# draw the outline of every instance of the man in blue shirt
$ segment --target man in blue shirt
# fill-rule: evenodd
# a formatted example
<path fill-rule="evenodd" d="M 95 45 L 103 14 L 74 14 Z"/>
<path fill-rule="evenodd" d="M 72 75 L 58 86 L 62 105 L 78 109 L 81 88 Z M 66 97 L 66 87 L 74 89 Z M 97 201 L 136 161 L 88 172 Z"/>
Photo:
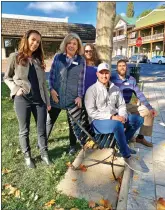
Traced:
<path fill-rule="evenodd" d="M 136 81 L 134 77 L 126 75 L 127 71 L 127 65 L 125 61 L 126 60 L 119 60 L 117 63 L 117 74 L 111 77 L 111 81 L 117 86 L 119 87 L 122 93 L 126 103 L 127 109 L 127 111 L 131 113 L 135 113 L 139 114 L 144 118 L 144 122 L 137 137 L 136 138 L 136 142 L 140 143 L 146 146 L 150 147 L 154 146 L 149 142 L 143 137 L 146 136 L 151 136 L 152 134 L 152 130 L 154 118 L 157 114 L 157 113 L 152 107 L 149 103 L 144 95 L 140 90 L 136 83 Z M 132 96 L 133 92 L 140 101 L 142 105 L 138 106 L 130 103 L 131 101 Z"/>

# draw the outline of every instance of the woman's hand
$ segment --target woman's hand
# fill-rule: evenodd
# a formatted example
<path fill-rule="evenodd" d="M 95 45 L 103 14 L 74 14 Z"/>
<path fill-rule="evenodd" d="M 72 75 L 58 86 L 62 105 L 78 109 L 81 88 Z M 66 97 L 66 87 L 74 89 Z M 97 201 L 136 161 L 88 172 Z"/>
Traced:
<path fill-rule="evenodd" d="M 50 111 L 51 110 L 51 106 L 49 106 L 51 105 L 47 106 L 47 110 Z"/>
<path fill-rule="evenodd" d="M 82 106 L 82 99 L 79 97 L 78 96 L 75 100 L 75 103 L 78 107 L 79 108 L 83 107 Z"/>
<path fill-rule="evenodd" d="M 59 102 L 58 96 L 57 92 L 53 89 L 52 88 L 51 92 L 50 92 L 54 102 L 57 103 Z"/>
<path fill-rule="evenodd" d="M 16 96 L 22 96 L 23 94 L 23 89 L 21 88 L 17 91 Z"/>

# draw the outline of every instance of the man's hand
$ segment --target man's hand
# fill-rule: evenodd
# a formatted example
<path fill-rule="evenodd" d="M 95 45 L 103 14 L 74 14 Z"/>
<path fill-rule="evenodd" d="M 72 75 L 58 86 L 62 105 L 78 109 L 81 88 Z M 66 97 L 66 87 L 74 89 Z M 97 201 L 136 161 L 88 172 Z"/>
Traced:
<path fill-rule="evenodd" d="M 78 107 L 79 108 L 83 107 L 82 106 L 82 99 L 79 97 L 78 96 L 75 100 L 75 103 Z"/>
<path fill-rule="evenodd" d="M 151 109 L 150 111 L 150 115 L 151 114 L 153 118 L 157 116 L 158 113 L 157 112 L 155 109 Z"/>
<path fill-rule="evenodd" d="M 120 122 L 124 124 L 126 120 L 124 117 L 117 115 L 116 116 L 112 116 L 111 119 L 114 120 L 120 121 Z"/>
<path fill-rule="evenodd" d="M 22 96 L 23 94 L 22 88 L 21 88 L 17 91 L 16 96 Z"/>
<path fill-rule="evenodd" d="M 58 96 L 57 92 L 53 89 L 52 88 L 51 92 L 50 92 L 54 102 L 57 103 L 59 102 Z"/>

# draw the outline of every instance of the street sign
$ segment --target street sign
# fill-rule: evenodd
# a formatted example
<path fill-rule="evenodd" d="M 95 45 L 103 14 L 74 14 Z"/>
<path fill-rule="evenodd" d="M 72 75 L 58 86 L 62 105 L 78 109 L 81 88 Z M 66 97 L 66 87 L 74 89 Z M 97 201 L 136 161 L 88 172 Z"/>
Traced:
<path fill-rule="evenodd" d="M 142 45 L 142 38 L 140 37 L 138 37 L 136 41 L 136 46 L 139 47 Z"/>

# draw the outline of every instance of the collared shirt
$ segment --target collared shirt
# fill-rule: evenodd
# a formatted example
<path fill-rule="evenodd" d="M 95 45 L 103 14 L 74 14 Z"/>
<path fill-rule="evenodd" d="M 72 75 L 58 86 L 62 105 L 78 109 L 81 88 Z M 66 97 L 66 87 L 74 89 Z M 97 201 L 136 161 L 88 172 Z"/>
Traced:
<path fill-rule="evenodd" d="M 144 95 L 140 90 L 137 84 L 136 85 L 136 81 L 134 77 L 127 75 L 126 74 L 126 78 L 124 80 L 120 79 L 119 75 L 117 74 L 116 74 L 111 77 L 111 80 L 115 85 L 119 87 L 122 93 L 126 103 L 129 103 L 131 100 L 133 92 L 134 93 L 138 99 L 139 99 L 142 104 L 146 106 L 149 110 L 152 109 L 153 109 L 151 105 L 149 103 Z"/>
<path fill-rule="evenodd" d="M 112 83 L 109 84 L 109 89 L 107 92 L 107 88 L 102 83 L 97 80 L 97 82 L 88 88 L 85 95 L 85 106 L 89 117 L 89 121 L 90 123 L 94 120 L 102 120 L 109 119 L 114 115 L 118 113 L 118 115 L 123 116 L 126 120 L 127 118 L 127 113 L 125 101 L 123 97 L 119 88 Z"/>
<path fill-rule="evenodd" d="M 84 94 L 85 90 L 84 85 L 85 87 L 85 76 L 86 68 L 86 64 L 84 61 L 84 66 L 81 72 L 80 73 L 78 84 L 78 96 L 82 98 Z M 55 55 L 50 71 L 49 78 L 49 90 L 54 89 L 55 73 L 55 71 L 54 70 L 56 65 L 58 66 L 59 59 L 58 58 L 59 54 Z M 69 58 L 65 55 L 67 54 L 65 52 L 64 54 L 66 57 L 66 63 L 68 64 L 68 68 L 77 57 L 77 55 L 73 56 L 75 57 Z"/>

